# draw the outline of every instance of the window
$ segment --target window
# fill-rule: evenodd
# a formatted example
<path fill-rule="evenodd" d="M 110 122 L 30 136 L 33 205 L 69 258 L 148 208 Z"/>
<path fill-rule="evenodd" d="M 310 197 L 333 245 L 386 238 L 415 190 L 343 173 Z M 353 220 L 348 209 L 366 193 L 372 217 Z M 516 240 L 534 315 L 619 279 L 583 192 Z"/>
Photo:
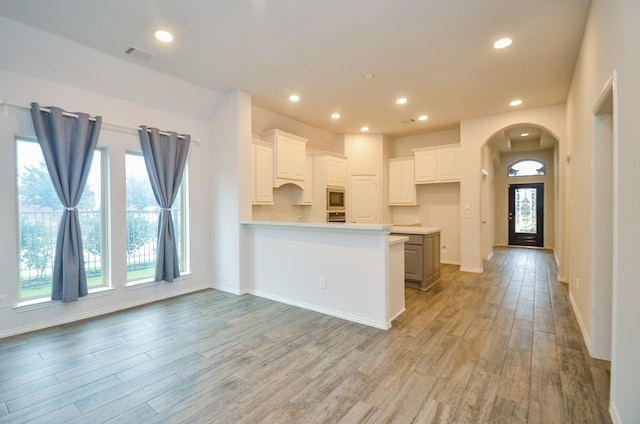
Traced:
<path fill-rule="evenodd" d="M 148 176 L 144 159 L 141 152 L 126 152 L 126 186 L 127 230 L 127 281 L 134 281 L 147 280 L 154 277 L 157 246 L 157 231 L 160 208 L 156 202 Z M 178 241 L 178 256 L 181 273 L 186 269 L 185 236 L 185 190 L 186 178 L 184 177 L 177 197 L 172 208 L 172 215 L 174 227 Z"/>
<path fill-rule="evenodd" d="M 20 300 L 28 300 L 51 297 L 52 272 L 58 226 L 63 209 L 54 189 L 38 141 L 33 139 L 17 139 L 17 167 L 19 223 L 20 269 Z M 106 152 L 100 148 L 95 150 L 87 183 L 78 207 L 82 235 L 87 282 L 89 289 L 107 286 L 106 265 L 105 226 L 105 186 Z"/>
<path fill-rule="evenodd" d="M 523 176 L 540 176 L 545 174 L 545 164 L 539 161 L 530 159 L 524 159 L 516 162 L 510 165 L 508 169 L 508 177 Z"/>

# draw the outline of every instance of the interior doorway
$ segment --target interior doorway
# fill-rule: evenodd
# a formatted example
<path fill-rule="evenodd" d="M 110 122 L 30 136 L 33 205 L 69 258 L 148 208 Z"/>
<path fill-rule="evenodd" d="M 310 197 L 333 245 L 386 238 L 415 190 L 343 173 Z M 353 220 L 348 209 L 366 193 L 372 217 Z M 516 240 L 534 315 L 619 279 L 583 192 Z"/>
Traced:
<path fill-rule="evenodd" d="M 509 184 L 509 198 L 508 202 L 509 208 L 508 216 L 509 238 L 509 245 L 520 246 L 527 246 L 544 247 L 544 183 L 531 183 L 527 184 Z"/>
<path fill-rule="evenodd" d="M 592 249 L 591 334 L 590 354 L 598 359 L 611 360 L 613 313 L 613 289 L 615 278 L 615 259 L 616 255 L 615 230 L 615 206 L 617 202 L 615 178 L 615 146 L 616 142 L 615 127 L 615 91 L 616 77 L 615 72 L 607 82 L 594 109 L 593 122 L 593 149 L 592 188 L 593 197 L 592 210 L 593 215 L 592 242 Z"/>

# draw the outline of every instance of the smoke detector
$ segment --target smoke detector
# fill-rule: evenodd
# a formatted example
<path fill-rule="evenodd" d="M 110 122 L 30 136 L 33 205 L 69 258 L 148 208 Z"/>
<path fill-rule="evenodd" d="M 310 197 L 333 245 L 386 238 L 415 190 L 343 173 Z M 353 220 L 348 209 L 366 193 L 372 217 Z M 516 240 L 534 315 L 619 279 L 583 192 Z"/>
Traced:
<path fill-rule="evenodd" d="M 414 118 L 410 118 L 408 119 L 402 120 L 401 123 L 406 124 L 411 123 L 415 123 L 416 121 L 416 119 Z"/>
<path fill-rule="evenodd" d="M 151 59 L 152 58 L 157 56 L 155 53 L 148 51 L 138 47 L 133 46 L 129 46 L 129 48 L 124 52 L 125 54 L 140 60 L 147 61 Z"/>

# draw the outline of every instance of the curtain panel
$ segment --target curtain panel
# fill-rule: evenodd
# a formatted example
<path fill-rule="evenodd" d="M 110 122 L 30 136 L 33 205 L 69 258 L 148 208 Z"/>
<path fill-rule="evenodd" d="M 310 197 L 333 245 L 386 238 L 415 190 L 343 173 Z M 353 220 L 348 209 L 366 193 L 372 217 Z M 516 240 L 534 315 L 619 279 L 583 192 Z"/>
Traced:
<path fill-rule="evenodd" d="M 38 103 L 32 103 L 31 112 L 36 134 L 55 190 L 64 210 L 59 223 L 54 260 L 51 299 L 72 302 L 88 294 L 80 224 L 77 208 L 87 181 L 102 122 L 102 117 L 90 118 L 89 114 L 81 113 L 70 114 L 54 106 L 42 111 Z"/>
<path fill-rule="evenodd" d="M 159 281 L 166 281 L 171 282 L 180 276 L 177 241 L 173 223 L 171 209 L 177 195 L 182 179 L 187 159 L 190 142 L 190 135 L 179 135 L 175 132 L 162 132 L 156 128 L 149 128 L 140 125 L 139 134 L 141 147 L 147 171 L 155 198 L 161 209 L 158 230 L 157 258 L 154 280 Z"/>

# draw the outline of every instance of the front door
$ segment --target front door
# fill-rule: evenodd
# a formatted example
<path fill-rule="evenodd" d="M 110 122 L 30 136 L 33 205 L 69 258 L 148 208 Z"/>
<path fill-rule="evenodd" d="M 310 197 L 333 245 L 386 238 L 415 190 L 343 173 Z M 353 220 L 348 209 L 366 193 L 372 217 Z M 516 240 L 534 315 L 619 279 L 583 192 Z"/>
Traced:
<path fill-rule="evenodd" d="M 531 184 L 513 184 L 509 185 L 509 245 L 544 247 L 544 242 L 543 238 L 544 230 L 543 224 L 544 198 L 544 183 L 533 183 Z"/>

